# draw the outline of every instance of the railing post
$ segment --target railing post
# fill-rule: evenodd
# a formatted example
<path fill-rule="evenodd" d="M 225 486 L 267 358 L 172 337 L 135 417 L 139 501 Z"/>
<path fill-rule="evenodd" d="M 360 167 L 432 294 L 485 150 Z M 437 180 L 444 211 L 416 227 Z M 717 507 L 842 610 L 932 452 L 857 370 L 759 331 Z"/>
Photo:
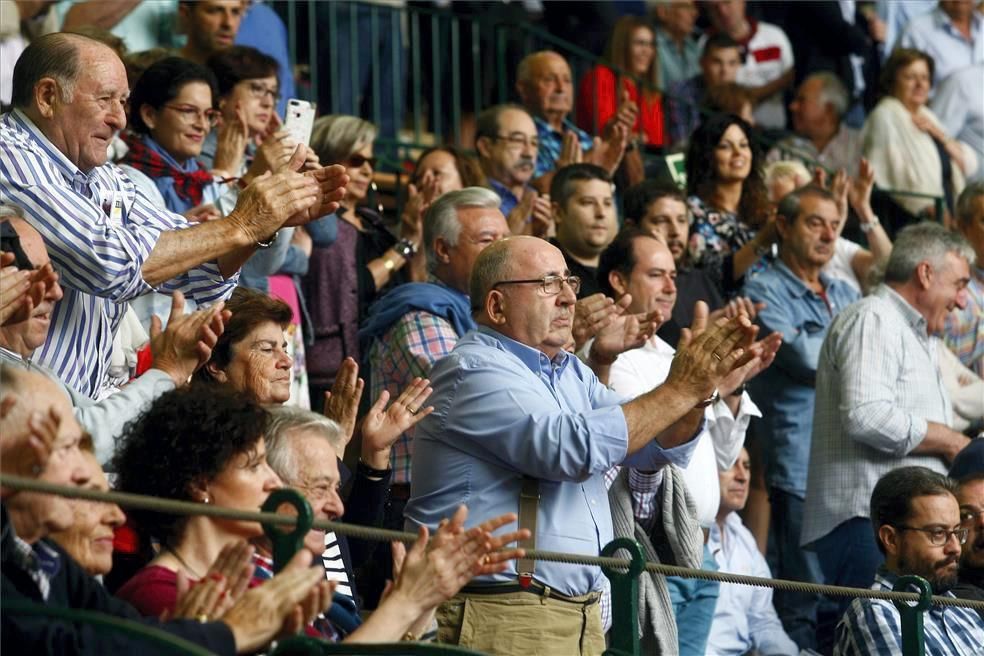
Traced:
<path fill-rule="evenodd" d="M 309 503 L 300 493 L 292 489 L 282 488 L 276 490 L 271 493 L 261 508 L 262 512 L 276 513 L 279 507 L 285 503 L 292 505 L 297 513 L 297 522 L 290 532 L 285 533 L 276 525 L 268 523 L 263 524 L 264 532 L 271 542 L 274 565 L 274 573 L 278 573 L 291 559 L 294 555 L 303 545 L 304 539 L 313 524 L 313 513 Z"/>
<path fill-rule="evenodd" d="M 638 577 L 645 570 L 645 559 L 642 549 L 638 543 L 628 538 L 617 538 L 605 546 L 600 555 L 611 558 L 620 548 L 629 551 L 631 555 L 631 562 L 627 572 L 602 567 L 602 571 L 610 579 L 612 591 L 612 612 L 611 647 L 604 652 L 604 656 L 639 656 L 640 650 L 638 615 L 639 583 Z"/>
<path fill-rule="evenodd" d="M 923 614 L 931 607 L 933 591 L 928 581 L 918 576 L 912 575 L 899 577 L 892 591 L 901 592 L 911 592 L 911 585 L 919 588 L 920 600 L 913 606 L 905 601 L 893 601 L 901 616 L 902 648 L 903 656 L 925 656 Z"/>

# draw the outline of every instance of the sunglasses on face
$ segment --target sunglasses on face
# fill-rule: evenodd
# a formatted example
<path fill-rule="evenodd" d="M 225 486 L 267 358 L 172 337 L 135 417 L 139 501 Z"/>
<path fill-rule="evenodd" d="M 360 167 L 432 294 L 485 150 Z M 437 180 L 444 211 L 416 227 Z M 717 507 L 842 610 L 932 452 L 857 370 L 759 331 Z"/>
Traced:
<path fill-rule="evenodd" d="M 352 154 L 346 161 L 346 165 L 350 168 L 361 168 L 364 164 L 368 163 L 371 169 L 376 169 L 377 157 L 368 157 L 368 158 L 358 154 Z"/>

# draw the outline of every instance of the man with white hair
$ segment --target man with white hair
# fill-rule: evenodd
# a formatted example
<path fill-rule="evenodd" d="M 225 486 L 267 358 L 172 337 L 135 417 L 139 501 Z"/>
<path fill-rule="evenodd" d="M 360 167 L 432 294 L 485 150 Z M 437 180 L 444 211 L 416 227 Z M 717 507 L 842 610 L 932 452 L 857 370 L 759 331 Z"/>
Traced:
<path fill-rule="evenodd" d="M 816 162 L 834 171 L 844 169 L 852 176 L 856 174 L 861 155 L 860 131 L 850 127 L 841 120 L 849 108 L 850 98 L 847 89 L 841 80 L 831 72 L 821 71 L 807 76 L 800 85 L 789 107 L 794 135 L 780 140 L 766 157 L 769 162 L 794 158 L 802 160 L 810 167 Z"/>
<path fill-rule="evenodd" d="M 470 276 L 475 260 L 484 248 L 509 235 L 509 229 L 501 211 L 499 197 L 488 189 L 472 187 L 443 195 L 428 208 L 424 220 L 424 247 L 429 275 L 428 282 L 404 284 L 387 293 L 372 306 L 360 332 L 360 352 L 368 354 L 371 398 L 376 398 L 386 390 L 394 400 L 415 377 L 427 378 L 434 363 L 449 354 L 461 336 L 475 328 L 468 294 Z M 414 427 L 398 438 L 392 449 L 393 480 L 384 523 L 390 528 L 402 530 L 404 505 L 409 497 Z"/>
<path fill-rule="evenodd" d="M 841 311 L 831 324 L 820 351 L 816 377 L 816 400 L 800 544 L 814 546 L 827 584 L 867 587 L 873 582 L 876 569 L 883 561 L 871 528 L 869 501 L 876 482 L 886 473 L 901 466 L 922 466 L 945 475 L 949 463 L 971 440 L 950 428 L 952 405 L 938 370 L 937 336 L 954 307 L 965 308 L 973 251 L 962 236 L 934 223 L 925 222 L 906 227 L 898 235 L 885 269 L 884 282 L 871 295 Z"/>

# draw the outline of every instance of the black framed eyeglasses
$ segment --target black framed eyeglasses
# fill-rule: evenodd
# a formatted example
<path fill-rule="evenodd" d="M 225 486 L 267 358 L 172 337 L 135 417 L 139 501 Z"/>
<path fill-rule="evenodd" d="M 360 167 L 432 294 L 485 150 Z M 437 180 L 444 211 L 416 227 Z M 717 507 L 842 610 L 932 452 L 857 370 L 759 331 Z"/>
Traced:
<path fill-rule="evenodd" d="M 942 527 L 932 527 L 928 528 L 918 527 L 913 527 L 905 525 L 896 525 L 895 529 L 902 530 L 916 531 L 924 533 L 928 536 L 930 543 L 934 546 L 944 546 L 952 535 L 955 537 L 960 545 L 966 544 L 969 533 L 969 529 L 965 527 L 949 530 Z"/>
<path fill-rule="evenodd" d="M 960 516 L 961 520 L 961 524 L 972 524 L 981 520 L 984 516 L 984 509 L 973 509 L 969 507 L 961 508 Z"/>
<path fill-rule="evenodd" d="M 530 137 L 520 134 L 512 134 L 508 135 L 494 135 L 493 140 L 505 141 L 509 147 L 518 150 L 529 146 L 535 149 L 539 149 L 539 139 L 535 136 Z"/>
<path fill-rule="evenodd" d="M 538 279 L 528 279 L 499 281 L 492 286 L 493 289 L 503 285 L 524 284 L 539 284 L 542 291 L 547 295 L 556 295 L 562 292 L 564 282 L 570 286 L 575 295 L 580 292 L 581 284 L 581 277 L 570 275 L 568 276 L 548 275 Z"/>

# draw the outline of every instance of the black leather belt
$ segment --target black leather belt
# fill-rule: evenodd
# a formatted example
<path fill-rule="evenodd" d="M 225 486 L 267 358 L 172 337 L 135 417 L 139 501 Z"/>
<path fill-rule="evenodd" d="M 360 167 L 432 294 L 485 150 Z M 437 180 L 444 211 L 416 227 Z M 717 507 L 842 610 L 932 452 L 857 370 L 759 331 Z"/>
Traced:
<path fill-rule="evenodd" d="M 585 607 L 599 602 L 600 594 L 586 600 L 577 599 L 558 593 L 535 580 L 525 589 L 517 583 L 487 584 L 476 584 L 463 587 L 460 592 L 464 594 L 479 595 L 491 595 L 524 592 L 538 596 L 544 596 L 548 598 Z"/>

